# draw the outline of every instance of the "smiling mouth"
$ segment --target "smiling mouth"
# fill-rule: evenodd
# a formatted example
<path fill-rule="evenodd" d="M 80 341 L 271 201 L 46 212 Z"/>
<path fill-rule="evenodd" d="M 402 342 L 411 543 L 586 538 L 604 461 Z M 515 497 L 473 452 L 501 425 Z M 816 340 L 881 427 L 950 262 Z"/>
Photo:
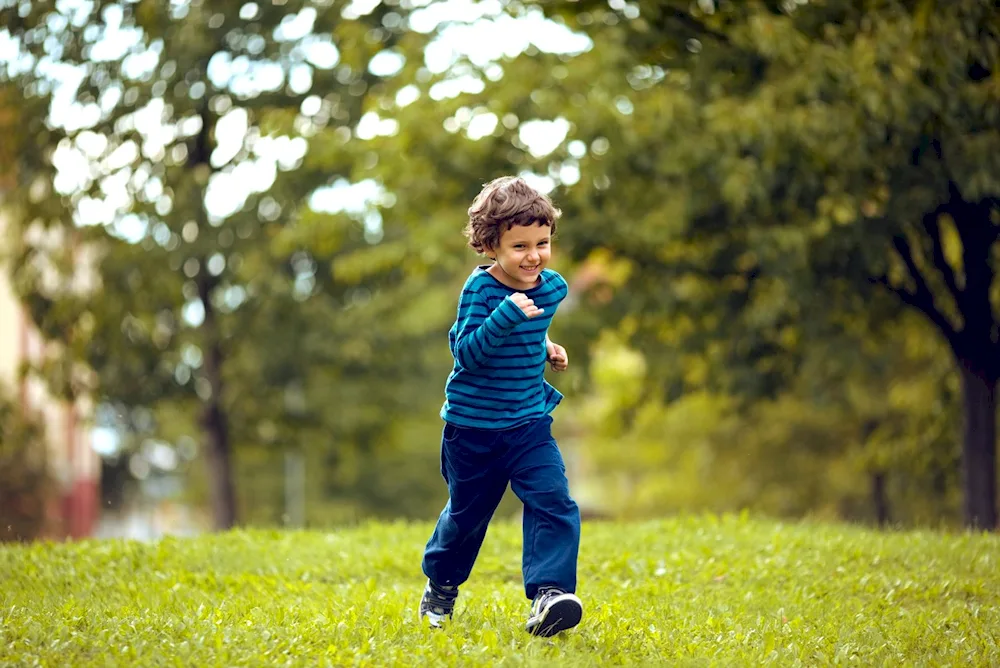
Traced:
<path fill-rule="evenodd" d="M 524 266 L 521 266 L 522 270 L 530 272 L 534 271 L 538 269 L 540 265 L 535 265 L 533 266 L 528 267 Z"/>

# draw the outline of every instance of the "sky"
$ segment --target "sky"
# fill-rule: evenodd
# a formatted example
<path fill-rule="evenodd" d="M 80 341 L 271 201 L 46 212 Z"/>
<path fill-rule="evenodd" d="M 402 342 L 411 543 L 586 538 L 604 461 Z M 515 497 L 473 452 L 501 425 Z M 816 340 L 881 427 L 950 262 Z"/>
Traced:
<path fill-rule="evenodd" d="M 416 9 L 410 16 L 410 28 L 426 34 L 440 27 L 440 34 L 424 52 L 424 66 L 434 74 L 446 73 L 461 55 L 486 68 L 533 45 L 541 51 L 572 54 L 591 48 L 590 38 L 544 18 L 537 10 L 516 19 L 502 12 L 500 0 L 403 0 Z M 215 172 L 206 192 L 206 206 L 211 217 L 218 222 L 239 209 L 251 191 L 267 191 L 279 169 L 292 169 L 304 156 L 308 144 L 303 138 L 263 137 L 256 140 L 253 159 L 232 169 Z M 83 131 L 75 146 L 62 146 L 53 158 L 59 170 L 55 186 L 66 194 L 83 187 L 97 162 L 112 168 L 132 163 L 140 147 L 122 147 L 108 157 L 104 137 Z M 117 218 L 113 231 L 124 238 L 138 239 L 145 233 L 145 223 L 137 218 L 116 215 L 129 204 L 124 186 L 129 178 L 140 179 L 148 195 L 156 197 L 164 188 L 154 176 L 123 173 L 116 179 L 107 180 L 103 199 L 82 200 L 77 220 L 80 225 L 106 224 Z M 309 202 L 317 211 L 346 211 L 362 219 L 372 237 L 378 237 L 382 219 L 376 204 L 384 194 L 373 180 L 353 184 L 342 180 L 316 192 Z M 252 68 L 244 62 L 230 62 L 221 54 L 210 61 L 207 74 L 214 84 L 240 92 L 280 87 L 283 74 L 277 65 Z M 48 68 L 63 83 L 54 96 L 51 120 L 73 131 L 94 122 L 101 114 L 100 105 L 82 106 L 73 102 L 73 95 L 82 75 L 69 68 Z M 519 137 L 535 156 L 546 156 L 564 141 L 570 126 L 564 119 L 526 119 L 519 125 Z M 135 117 L 135 127 L 147 137 L 142 149 L 145 154 L 164 157 L 178 130 L 161 124 L 162 100 L 157 100 Z M 235 107 L 221 118 L 216 131 L 218 144 L 212 163 L 225 164 L 241 149 L 247 132 L 247 115 Z M 112 10 L 104 15 L 109 28 L 104 38 L 94 46 L 93 59 L 122 58 L 142 37 L 136 29 L 121 28 L 121 13 Z M 473 116 L 471 110 L 462 110 L 466 117 L 450 119 L 445 128 L 454 132 L 463 126 L 472 140 L 491 134 L 499 120 L 490 112 Z M 317 12 L 310 7 L 282 22 L 276 34 L 280 39 L 300 39 L 310 34 Z M 315 67 L 330 68 L 338 62 L 340 55 L 330 39 L 308 36 L 307 59 Z M 429 93 L 436 100 L 482 89 L 483 83 L 471 77 L 458 75 L 435 85 Z M 363 140 L 398 131 L 397 122 L 369 111 L 359 122 L 355 136 Z M 369 64 L 373 74 L 390 75 L 402 67 L 402 57 L 384 51 Z M 159 53 L 130 54 L 125 59 L 125 71 L 137 74 L 157 66 Z M 293 90 L 308 91 L 312 80 L 308 66 L 291 70 L 288 83 Z M 343 11 L 346 19 L 372 12 L 379 0 L 356 0 Z M 8 35 L 0 31 L 0 61 L 10 61 L 16 47 Z M 557 184 L 550 176 L 525 174 L 537 188 L 548 191 Z M 395 101 L 400 105 L 410 104 L 419 94 L 415 86 L 404 87 Z M 580 175 L 571 163 L 559 174 L 560 181 L 572 184 Z M 306 114 L 317 112 L 322 102 L 317 94 L 306 99 L 302 111 Z M 60 4 L 69 15 L 88 0 L 62 0 Z M 240 11 L 242 18 L 251 19 L 258 9 L 255 3 L 247 2 Z M 99 102 L 111 106 L 121 97 L 115 91 Z M 186 3 L 174 1 L 175 11 L 183 13 Z M 624 0 L 608 0 L 613 7 Z"/>

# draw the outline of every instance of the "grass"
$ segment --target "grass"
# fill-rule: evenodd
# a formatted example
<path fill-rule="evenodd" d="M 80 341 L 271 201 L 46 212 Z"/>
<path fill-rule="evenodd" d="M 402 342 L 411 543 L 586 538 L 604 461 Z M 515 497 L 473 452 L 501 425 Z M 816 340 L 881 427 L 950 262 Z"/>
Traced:
<path fill-rule="evenodd" d="M 0 665 L 183 665 L 187 666 L 284 665 L 384 666 L 399 665 L 510 666 L 715 665 L 886 665 L 983 666 L 1000 664 L 1000 536 L 925 532 L 876 532 L 844 525 L 786 524 L 735 517 L 692 516 L 639 525 L 584 524 L 579 593 L 585 604 L 585 622 L 575 630 L 549 640 L 528 637 L 521 629 L 528 607 L 520 582 L 520 529 L 509 523 L 492 526 L 471 581 L 463 587 L 454 623 L 444 632 L 420 627 L 415 612 L 423 582 L 418 563 L 430 525 L 376 524 L 330 532 L 241 531 L 151 543 L 108 541 L 0 547 Z"/>

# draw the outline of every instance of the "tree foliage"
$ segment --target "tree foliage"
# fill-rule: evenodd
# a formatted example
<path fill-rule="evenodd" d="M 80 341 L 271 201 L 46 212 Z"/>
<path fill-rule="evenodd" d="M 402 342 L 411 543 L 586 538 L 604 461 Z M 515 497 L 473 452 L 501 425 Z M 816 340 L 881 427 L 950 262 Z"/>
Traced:
<path fill-rule="evenodd" d="M 766 398 L 794 384 L 815 341 L 844 333 L 845 323 L 859 317 L 873 328 L 899 320 L 901 306 L 914 308 L 939 330 L 958 363 L 964 390 L 965 521 L 974 526 L 996 526 L 995 392 L 998 354 L 996 267 L 1000 191 L 997 69 L 998 17 L 993 2 L 969 0 L 950 4 L 928 2 L 704 3 L 683 9 L 679 3 L 639 3 L 616 10 L 593 2 L 574 7 L 541 4 L 593 38 L 595 47 L 559 69 L 536 68 L 527 56 L 509 66 L 505 80 L 524 83 L 519 100 L 536 89 L 534 116 L 567 118 L 573 129 L 568 141 L 547 160 L 555 164 L 573 159 L 585 178 L 565 191 L 567 215 L 574 221 L 571 250 L 581 260 L 600 250 L 629 265 L 632 273 L 603 313 L 613 321 L 631 322 L 630 342 L 650 355 L 653 383 L 675 383 L 675 397 L 691 385 L 671 371 L 675 356 L 652 353 L 666 348 L 695 350 L 713 363 L 711 376 L 722 390 Z M 579 158 L 570 153 L 572 141 L 582 141 L 587 151 Z"/>
<path fill-rule="evenodd" d="M 494 58 L 456 54 L 445 70 L 429 68 L 425 48 L 455 26 L 450 20 L 422 33 L 411 5 L 330 3 L 97 2 L 67 16 L 43 1 L 0 5 L 30 64 L 7 72 L 6 95 L 46 108 L 53 92 L 45 58 L 78 65 L 84 78 L 73 94 L 81 118 L 58 122 L 35 113 L 16 154 L 19 185 L 10 204 L 22 226 L 16 277 L 35 320 L 65 353 L 46 373 L 65 393 L 94 392 L 111 405 L 155 411 L 159 432 L 178 437 L 201 424 L 219 526 L 231 524 L 238 506 L 226 482 L 229 452 L 244 453 L 241 472 L 278 460 L 286 448 L 305 453 L 319 480 L 309 493 L 355 512 L 409 512 L 427 502 L 443 380 L 449 367 L 445 335 L 462 281 L 475 260 L 460 233 L 468 204 L 485 181 L 519 172 L 552 194 L 564 213 L 554 264 L 574 286 L 552 334 L 570 350 L 574 368 L 556 382 L 568 394 L 565 428 L 604 496 L 632 515 L 695 507 L 752 507 L 775 514 L 815 513 L 889 521 L 934 521 L 953 512 L 956 480 L 963 479 L 966 524 L 996 526 L 995 392 L 1000 370 L 997 281 L 1000 131 L 997 9 L 987 0 L 680 2 L 505 2 L 494 22 L 542 13 L 576 36 L 569 48 L 539 40 L 522 53 Z M 81 248 L 97 254 L 100 300 L 54 288 L 43 279 L 53 267 L 68 271 Z M 90 167 L 72 180 L 54 168 L 58 151 L 87 155 Z M 131 29 L 135 44 L 110 56 L 96 47 L 100 34 Z M 323 191 L 366 193 L 355 206 L 324 206 Z M 87 211 L 113 211 L 91 228 L 71 224 Z M 62 244 L 44 246 L 45 228 L 60 230 Z M 540 126 L 547 142 L 528 141 Z M 372 66 L 386 56 L 397 69 Z"/>
<path fill-rule="evenodd" d="M 46 98 L 54 85 L 51 64 L 74 69 L 81 82 L 69 91 L 76 117 L 51 120 L 17 155 L 24 162 L 15 207 L 23 232 L 16 278 L 34 319 L 48 337 L 72 343 L 65 360 L 85 363 L 95 383 L 66 390 L 97 393 L 99 399 L 121 405 L 147 406 L 197 397 L 217 525 L 225 528 L 236 522 L 234 490 L 230 477 L 232 442 L 258 439 L 283 420 L 308 429 L 309 409 L 287 397 L 311 382 L 309 367 L 333 360 L 349 367 L 342 351 L 362 348 L 330 342 L 351 320 L 323 314 L 341 310 L 345 294 L 334 291 L 299 308 L 312 291 L 311 260 L 276 242 L 282 228 L 296 222 L 305 197 L 350 170 L 351 164 L 326 159 L 320 171 L 302 163 L 311 137 L 323 134 L 341 145 L 383 83 L 367 66 L 372 57 L 406 37 L 387 20 L 388 7 L 350 19 L 347 3 L 218 3 L 98 2 L 72 9 L 35 1 L 3 9 L 4 22 L 21 48 L 12 77 L 19 89 Z M 79 246 L 93 254 L 101 300 L 45 284 L 45 272 L 71 264 Z M 46 248 L 31 241 L 31 229 L 56 229 L 60 243 Z M 66 159 L 89 161 L 87 171 L 67 175 Z M 349 419 L 323 419 L 324 428 L 356 429 Z M 328 224 L 347 233 L 355 222 L 325 218 Z M 284 409 L 274 410 L 275 397 L 285 394 Z M 301 353 L 293 361 L 284 350 Z M 333 320 L 337 326 L 318 333 Z"/>

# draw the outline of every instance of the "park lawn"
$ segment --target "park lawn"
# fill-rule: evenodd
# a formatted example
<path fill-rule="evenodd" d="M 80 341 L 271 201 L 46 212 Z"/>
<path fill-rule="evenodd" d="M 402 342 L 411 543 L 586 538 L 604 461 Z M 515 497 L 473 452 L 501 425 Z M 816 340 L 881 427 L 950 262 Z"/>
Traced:
<path fill-rule="evenodd" d="M 471 581 L 462 588 L 454 622 L 446 631 L 433 631 L 419 626 L 415 612 L 424 580 L 420 573 L 420 553 L 432 526 L 376 523 L 328 532 L 239 531 L 152 543 L 108 541 L 0 547 L 0 665 L 183 665 L 187 666 L 300 665 L 606 666 L 615 665 L 885 665 L 984 666 L 1000 664 L 1000 536 L 922 532 L 877 532 L 852 526 L 773 522 L 737 517 L 691 516 L 641 524 L 585 523 L 578 592 L 585 604 L 585 619 L 579 628 L 549 640 L 530 637 L 521 628 L 529 606 L 520 584 L 520 528 L 504 522 L 492 526 Z"/>

